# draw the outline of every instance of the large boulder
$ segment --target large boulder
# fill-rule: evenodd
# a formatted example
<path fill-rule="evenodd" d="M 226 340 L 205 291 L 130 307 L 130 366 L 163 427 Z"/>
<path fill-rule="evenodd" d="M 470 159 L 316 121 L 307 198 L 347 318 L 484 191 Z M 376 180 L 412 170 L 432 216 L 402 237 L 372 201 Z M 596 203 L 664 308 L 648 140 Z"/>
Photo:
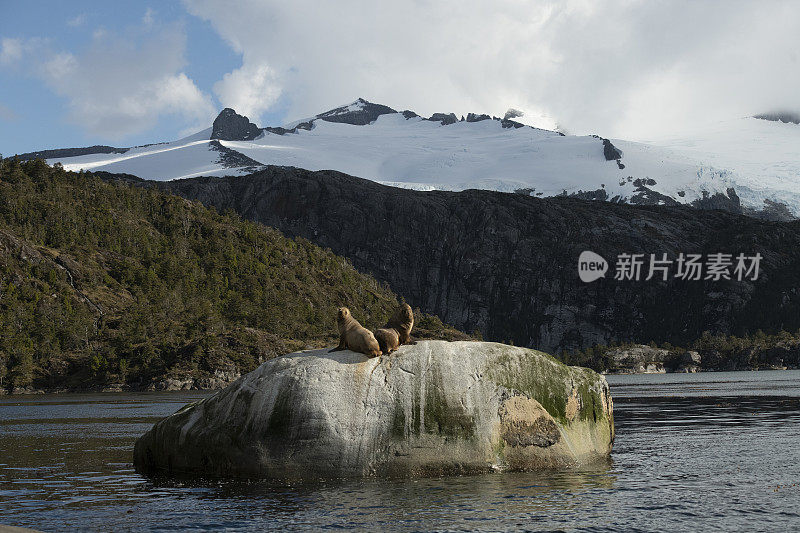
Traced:
<path fill-rule="evenodd" d="M 329 352 L 325 349 L 290 354 L 270 360 L 217 394 L 189 405 L 154 425 L 135 445 L 134 464 L 138 472 L 150 474 L 263 477 L 274 478 L 353 477 L 378 475 L 413 476 L 568 467 L 608 459 L 614 436 L 612 401 L 605 378 L 588 369 L 566 366 L 543 352 L 495 343 L 422 341 L 402 347 L 391 355 L 372 359 L 351 351 Z"/>

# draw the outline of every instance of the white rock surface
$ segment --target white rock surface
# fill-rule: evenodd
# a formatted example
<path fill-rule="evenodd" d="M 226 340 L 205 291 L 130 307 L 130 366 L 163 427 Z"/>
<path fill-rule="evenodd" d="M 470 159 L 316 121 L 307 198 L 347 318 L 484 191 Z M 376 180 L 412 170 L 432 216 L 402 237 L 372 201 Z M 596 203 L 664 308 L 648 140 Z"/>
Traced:
<path fill-rule="evenodd" d="M 484 342 L 421 341 L 415 345 L 405 345 L 391 355 L 372 359 L 350 351 L 330 352 L 326 349 L 289 354 L 269 361 L 213 396 L 190 405 L 159 422 L 135 444 L 134 463 L 138 471 L 150 474 L 264 477 L 273 478 L 353 477 L 377 475 L 410 476 L 578 466 L 609 457 L 613 440 L 613 409 L 606 379 L 590 370 L 562 365 L 550 356 L 534 350 Z"/>

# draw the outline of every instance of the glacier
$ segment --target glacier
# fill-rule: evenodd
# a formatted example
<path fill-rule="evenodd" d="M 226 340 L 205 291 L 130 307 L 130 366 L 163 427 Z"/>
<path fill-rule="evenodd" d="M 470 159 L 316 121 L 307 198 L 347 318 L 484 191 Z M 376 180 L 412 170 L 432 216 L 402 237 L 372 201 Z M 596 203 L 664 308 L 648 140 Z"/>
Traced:
<path fill-rule="evenodd" d="M 761 210 L 770 202 L 781 204 L 795 217 L 800 215 L 800 125 L 743 117 L 698 128 L 683 135 L 645 142 L 609 139 L 623 157 L 607 160 L 602 137 L 567 135 L 485 115 L 470 115 L 469 120 L 432 120 L 360 99 L 308 119 L 296 121 L 281 127 L 261 129 L 261 134 L 253 140 L 215 139 L 211 128 L 177 141 L 127 149 L 124 153 L 103 153 L 46 159 L 49 164 L 61 163 L 65 169 L 124 173 L 151 180 L 171 180 L 203 176 L 246 175 L 261 165 L 293 166 L 310 170 L 334 170 L 389 185 L 424 190 L 486 189 L 531 194 L 536 196 L 575 195 L 630 203 L 689 204 L 711 196 L 736 197 L 746 209 Z"/>

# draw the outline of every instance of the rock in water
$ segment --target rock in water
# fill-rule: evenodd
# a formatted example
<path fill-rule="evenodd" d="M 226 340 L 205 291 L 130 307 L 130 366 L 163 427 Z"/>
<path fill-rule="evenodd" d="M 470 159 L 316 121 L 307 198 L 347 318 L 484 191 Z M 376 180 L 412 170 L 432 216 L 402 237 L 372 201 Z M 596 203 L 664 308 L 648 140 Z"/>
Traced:
<path fill-rule="evenodd" d="M 566 467 L 586 464 L 609 457 L 614 436 L 612 400 L 605 379 L 591 370 L 563 365 L 550 356 L 534 350 L 487 342 L 420 341 L 415 345 L 405 345 L 391 355 L 373 359 L 351 351 L 316 350 L 290 354 L 270 360 L 215 395 L 189 405 L 154 425 L 135 445 L 134 464 L 138 472 L 148 474 L 290 478 L 387 476 L 415 476 Z"/>

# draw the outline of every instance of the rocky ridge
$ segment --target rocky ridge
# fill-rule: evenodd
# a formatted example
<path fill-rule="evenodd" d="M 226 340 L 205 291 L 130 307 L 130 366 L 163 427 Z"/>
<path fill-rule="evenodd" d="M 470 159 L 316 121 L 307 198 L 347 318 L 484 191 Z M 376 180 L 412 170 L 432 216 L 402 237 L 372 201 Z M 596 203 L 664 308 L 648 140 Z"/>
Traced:
<path fill-rule="evenodd" d="M 237 141 L 253 140 L 262 134 L 261 129 L 253 123 L 246 117 L 238 114 L 232 108 L 224 108 L 214 121 L 212 127 L 210 139 L 214 140 Z"/>

